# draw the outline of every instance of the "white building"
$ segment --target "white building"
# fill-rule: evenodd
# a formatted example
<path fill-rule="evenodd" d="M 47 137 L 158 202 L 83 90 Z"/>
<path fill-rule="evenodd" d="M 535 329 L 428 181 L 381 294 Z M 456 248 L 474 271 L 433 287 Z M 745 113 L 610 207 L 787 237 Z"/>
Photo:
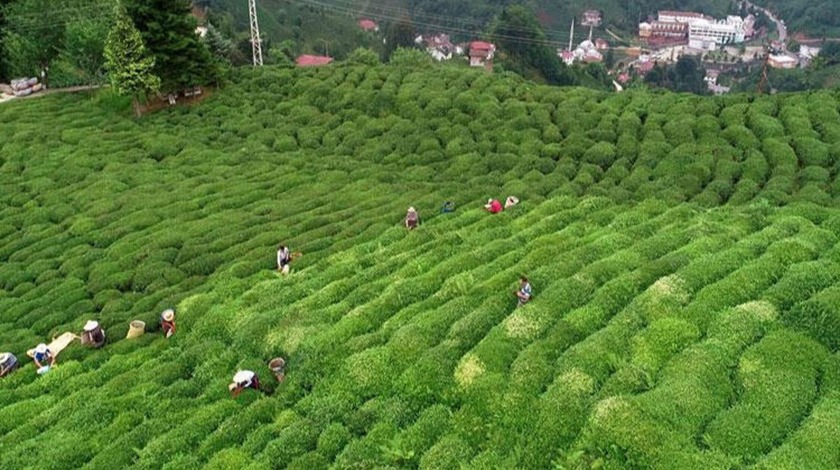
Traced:
<path fill-rule="evenodd" d="M 706 49 L 708 48 L 703 45 L 720 45 L 745 42 L 745 35 L 744 20 L 736 16 L 730 16 L 725 20 L 709 20 L 705 19 L 693 21 L 689 23 L 689 46 Z"/>
<path fill-rule="evenodd" d="M 775 68 L 785 69 L 789 69 L 796 68 L 799 64 L 799 60 L 795 58 L 788 55 L 775 55 L 771 54 L 768 58 L 768 65 Z"/>
<path fill-rule="evenodd" d="M 657 21 L 669 23 L 689 23 L 696 20 L 707 18 L 703 15 L 695 12 L 685 12 L 664 10 L 658 12 Z"/>

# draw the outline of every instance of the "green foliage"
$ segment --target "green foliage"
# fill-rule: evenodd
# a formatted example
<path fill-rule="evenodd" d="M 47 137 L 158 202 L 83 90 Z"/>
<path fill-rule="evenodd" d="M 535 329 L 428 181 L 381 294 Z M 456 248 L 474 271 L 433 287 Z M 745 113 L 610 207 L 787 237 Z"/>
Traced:
<path fill-rule="evenodd" d="M 147 93 L 158 91 L 160 85 L 160 78 L 152 73 L 156 61 L 148 55 L 140 33 L 124 10 L 120 9 L 117 15 L 115 24 L 109 34 L 105 48 L 106 66 L 109 72 L 113 87 L 119 94 L 132 96 L 135 102 Z"/>
<path fill-rule="evenodd" d="M 598 468 L 830 468 L 837 462 L 838 362 L 837 281 L 840 277 L 837 94 L 710 98 L 630 90 L 618 95 L 577 88 L 552 88 L 465 67 L 413 67 L 426 53 L 395 51 L 392 64 L 346 64 L 318 70 L 281 67 L 236 70 L 233 83 L 197 106 L 164 110 L 136 120 L 124 115 L 125 99 L 56 95 L 0 105 L 0 341 L 20 358 L 36 344 L 97 318 L 109 339 L 99 351 L 73 344 L 61 352 L 55 369 L 39 377 L 30 362 L 0 382 L 0 468 L 233 468 L 459 468 Z M 262 386 L 232 399 L 226 387 L 237 369 L 257 371 Z M 274 253 L 279 242 L 300 253 L 287 277 L 275 273 Z M 179 331 L 168 340 L 160 335 L 159 312 L 175 307 Z M 531 279 L 535 296 L 519 309 L 512 291 L 523 273 Z M 481 204 L 513 194 L 522 201 L 515 207 L 490 216 Z M 419 209 L 422 225 L 409 233 L 400 223 L 408 205 Z M 266 363 L 279 355 L 287 360 L 285 381 L 277 382 Z M 147 323 L 142 338 L 124 339 L 132 319 Z M 443 201 L 455 201 L 456 212 L 440 212 Z"/>
<path fill-rule="evenodd" d="M 185 88 L 213 83 L 219 78 L 219 70 L 216 63 L 213 59 L 210 51 L 195 32 L 196 22 L 190 14 L 190 2 L 186 0 L 155 0 L 151 1 L 133 0 L 123 0 L 122 6 L 138 30 L 147 49 L 154 59 L 152 71 L 160 80 L 160 87 L 163 92 L 176 92 Z"/>

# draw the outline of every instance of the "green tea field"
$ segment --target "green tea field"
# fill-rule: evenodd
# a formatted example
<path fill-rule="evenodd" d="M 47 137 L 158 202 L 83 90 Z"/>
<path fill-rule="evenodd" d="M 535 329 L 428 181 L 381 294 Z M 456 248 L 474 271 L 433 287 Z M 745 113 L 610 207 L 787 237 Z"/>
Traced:
<path fill-rule="evenodd" d="M 840 469 L 840 92 L 715 98 L 632 90 L 621 94 L 535 85 L 511 75 L 455 68 L 338 65 L 325 68 L 240 70 L 233 81 L 196 106 L 169 108 L 135 120 L 126 102 L 103 93 L 53 96 L 0 104 L 0 351 L 14 352 L 24 366 L 0 380 L 0 469 L 319 469 L 323 468 L 522 469 L 537 468 Z M 66 331 L 79 332 L 89 318 L 103 324 L 109 341 L 97 351 L 75 343 L 60 353 L 56 367 L 41 377 L 25 351 Z M 264 389 L 231 397 L 227 387 L 238 368 L 257 371 Z M 287 278 L 276 274 L 275 250 L 282 241 L 301 253 Z M 517 195 L 522 203 L 495 216 L 481 209 L 486 199 Z M 168 306 L 177 310 L 178 332 L 167 340 L 159 333 L 158 316 Z M 535 289 L 532 301 L 518 309 L 513 291 L 524 273 Z M 278 385 L 266 364 L 276 355 L 287 358 L 286 380 Z M 408 206 L 417 207 L 423 223 L 411 233 L 401 225 Z M 147 322 L 146 335 L 125 340 L 131 319 Z M 440 213 L 447 199 L 456 203 L 455 212 Z"/>

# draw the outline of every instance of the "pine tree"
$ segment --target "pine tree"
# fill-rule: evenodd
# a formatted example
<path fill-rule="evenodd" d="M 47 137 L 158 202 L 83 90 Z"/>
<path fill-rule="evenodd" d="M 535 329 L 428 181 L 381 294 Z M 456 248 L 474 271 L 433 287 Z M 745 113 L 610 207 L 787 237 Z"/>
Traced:
<path fill-rule="evenodd" d="M 219 64 L 212 56 L 211 52 L 196 33 L 196 21 L 190 14 L 190 0 L 122 0 L 126 10 L 140 32 L 146 46 L 155 59 L 154 73 L 161 79 L 161 88 L 163 92 L 175 92 L 198 85 L 205 85 L 215 82 L 220 74 Z"/>
<path fill-rule="evenodd" d="M 135 113 L 139 116 L 140 112 L 140 99 L 144 97 L 146 93 L 157 91 L 160 86 L 160 79 L 153 72 L 155 64 L 154 58 L 149 55 L 145 47 L 140 33 L 126 13 L 120 8 L 115 19 L 115 23 L 108 36 L 105 46 L 106 67 L 109 72 L 112 85 L 118 94 L 132 96 Z"/>

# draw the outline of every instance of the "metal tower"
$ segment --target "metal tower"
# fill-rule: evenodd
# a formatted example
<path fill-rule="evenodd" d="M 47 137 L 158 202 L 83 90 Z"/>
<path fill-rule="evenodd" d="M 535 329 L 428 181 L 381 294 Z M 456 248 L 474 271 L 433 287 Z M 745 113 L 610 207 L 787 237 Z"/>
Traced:
<path fill-rule="evenodd" d="M 252 50 L 253 66 L 263 66 L 263 59 L 261 45 L 261 41 L 257 17 L 256 0 L 248 0 L 250 23 L 250 27 Z"/>

